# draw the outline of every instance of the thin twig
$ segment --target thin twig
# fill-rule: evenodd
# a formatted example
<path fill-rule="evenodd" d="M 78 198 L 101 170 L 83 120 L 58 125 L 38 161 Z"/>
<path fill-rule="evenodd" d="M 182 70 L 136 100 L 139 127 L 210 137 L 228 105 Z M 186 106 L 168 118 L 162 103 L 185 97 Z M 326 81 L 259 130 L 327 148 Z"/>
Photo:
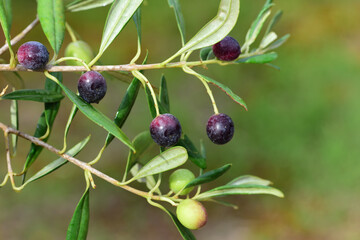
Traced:
<path fill-rule="evenodd" d="M 169 198 L 161 196 L 149 194 L 148 193 L 131 187 L 127 185 L 124 185 L 119 181 L 107 175 L 92 167 L 88 164 L 77 159 L 69 155 L 61 153 L 61 150 L 58 149 L 44 142 L 37 138 L 12 128 L 0 122 L 0 127 L 4 132 L 4 134 L 14 134 L 25 139 L 54 153 L 70 162 L 75 165 L 83 169 L 116 186 L 140 196 L 146 198 L 151 197 L 151 199 L 159 201 L 165 201 L 169 202 Z M 8 159 L 8 172 L 12 173 L 11 165 L 9 165 L 9 157 Z M 176 201 L 180 201 L 183 199 L 172 199 Z M 13 176 L 10 173 L 10 178 Z"/>
<path fill-rule="evenodd" d="M 27 33 L 31 31 L 39 22 L 39 20 L 37 16 L 34 21 L 29 24 L 25 29 L 11 40 L 11 46 L 15 45 L 17 43 L 23 38 L 25 37 Z M 0 55 L 1 55 L 6 51 L 7 51 L 9 47 L 7 43 L 5 45 L 0 48 Z"/>

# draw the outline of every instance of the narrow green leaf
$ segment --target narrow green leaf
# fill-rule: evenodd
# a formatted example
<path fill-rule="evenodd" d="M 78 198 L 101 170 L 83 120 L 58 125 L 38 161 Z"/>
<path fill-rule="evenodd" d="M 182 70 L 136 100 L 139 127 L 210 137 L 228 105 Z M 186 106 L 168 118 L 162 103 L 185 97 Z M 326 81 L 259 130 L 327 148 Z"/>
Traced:
<path fill-rule="evenodd" d="M 279 190 L 268 186 L 258 185 L 238 185 L 234 186 L 230 185 L 223 185 L 225 186 L 218 187 L 208 191 L 200 194 L 194 197 L 194 199 L 199 200 L 203 200 L 208 199 L 214 197 L 220 197 L 228 195 L 239 195 L 260 194 L 267 194 L 272 195 L 283 198 L 284 194 Z"/>
<path fill-rule="evenodd" d="M 114 120 L 115 124 L 120 128 L 122 127 L 130 113 L 131 110 L 134 104 L 138 94 L 139 89 L 141 84 L 139 80 L 135 78 L 134 78 L 130 85 L 129 86 L 125 95 L 121 102 L 115 117 Z M 106 146 L 108 146 L 114 138 L 114 135 L 108 133 L 105 143 Z"/>
<path fill-rule="evenodd" d="M 208 54 L 209 56 L 210 51 L 212 51 L 212 46 L 207 46 L 209 47 L 202 48 L 200 51 L 200 60 L 203 61 L 207 60 Z"/>
<path fill-rule="evenodd" d="M 202 157 L 206 160 L 206 151 L 204 143 L 202 139 L 200 141 L 200 152 Z"/>
<path fill-rule="evenodd" d="M 245 176 L 241 176 L 234 179 L 225 185 L 232 185 L 236 186 L 241 185 L 256 185 L 269 186 L 271 183 L 272 185 L 271 181 L 260 178 L 255 176 L 249 175 L 243 175 Z"/>
<path fill-rule="evenodd" d="M 185 163 L 188 158 L 188 155 L 186 149 L 182 147 L 178 146 L 177 147 L 173 147 L 161 153 L 151 160 L 141 169 L 139 171 L 136 176 L 134 176 L 132 180 L 134 180 L 148 176 L 157 174 L 163 172 L 164 172 L 177 167 L 180 166 Z"/>
<path fill-rule="evenodd" d="M 112 3 L 115 0 L 84 0 L 82 1 L 75 1 L 71 3 L 70 3 L 66 6 L 67 10 L 71 11 L 72 12 L 82 11 L 89 10 L 94 8 L 103 7 L 108 5 Z"/>
<path fill-rule="evenodd" d="M 162 75 L 160 84 L 160 88 L 159 92 L 160 92 L 159 96 L 159 100 L 160 104 L 164 107 L 164 111 L 165 109 L 168 114 L 170 111 L 170 105 L 168 92 L 166 80 L 164 75 Z"/>
<path fill-rule="evenodd" d="M 11 102 L 10 109 L 10 113 L 11 127 L 17 130 L 19 129 L 19 120 L 18 107 L 18 103 L 16 100 L 12 100 Z M 12 145 L 13 155 L 16 155 L 17 145 L 18 137 L 16 134 L 12 134 L 11 137 L 12 141 Z"/>
<path fill-rule="evenodd" d="M 285 35 L 277 40 L 278 41 L 273 42 L 266 50 L 267 51 L 273 50 L 279 47 L 285 43 L 288 39 L 290 36 L 290 34 L 287 34 Z"/>
<path fill-rule="evenodd" d="M 67 232 L 66 240 L 86 240 L 88 230 L 89 220 L 89 189 L 88 187 L 79 202 L 75 210 L 72 218 L 69 225 Z"/>
<path fill-rule="evenodd" d="M 66 143 L 67 136 L 72 122 L 76 115 L 78 111 L 78 109 L 74 103 L 71 110 L 71 111 L 69 115 L 67 123 L 65 127 L 64 136 L 64 143 Z"/>
<path fill-rule="evenodd" d="M 239 104 L 247 110 L 247 107 L 245 102 L 228 87 L 221 83 L 204 75 L 199 74 L 201 77 L 209 83 L 211 83 L 218 87 L 223 91 L 234 101 Z"/>
<path fill-rule="evenodd" d="M 208 23 L 191 39 L 175 54 L 167 60 L 166 59 L 165 63 L 169 62 L 176 57 L 186 52 L 195 50 L 210 46 L 220 41 L 225 37 L 226 37 L 236 24 L 240 10 L 240 0 L 221 0 L 218 11 L 217 15 Z"/>
<path fill-rule="evenodd" d="M 122 100 L 119 106 L 116 114 L 114 120 L 115 124 L 120 128 L 122 127 L 130 113 L 137 97 L 141 83 L 137 78 L 133 78 L 133 79 L 128 88 L 125 95 Z M 114 136 L 110 134 L 108 134 L 106 139 L 105 142 L 105 147 L 106 147 L 111 143 L 114 138 Z M 148 54 L 147 54 L 144 59 L 143 64 L 145 64 L 147 60 Z"/>
<path fill-rule="evenodd" d="M 171 218 L 173 222 L 177 228 L 179 232 L 183 238 L 185 240 L 196 240 L 195 236 L 194 236 L 190 230 L 182 225 L 178 219 L 176 215 L 171 212 L 167 210 L 166 211 L 166 212 Z"/>
<path fill-rule="evenodd" d="M 183 47 L 186 41 L 185 26 L 184 16 L 183 18 L 183 16 L 180 5 L 179 0 L 168 0 L 168 3 L 170 7 L 174 9 L 176 19 L 178 27 L 181 37 Z"/>
<path fill-rule="evenodd" d="M 47 132 L 48 124 L 50 128 L 49 131 L 51 133 L 52 126 L 57 115 L 60 106 L 60 102 L 53 103 L 45 103 L 45 109 L 38 121 L 36 129 L 33 137 L 42 137 Z M 41 152 L 43 148 L 39 146 L 32 143 L 24 166 L 24 171 L 26 172 L 28 168 L 32 165 Z M 58 85 L 48 78 L 47 78 L 45 82 L 45 89 L 51 91 L 61 93 L 61 89 Z M 55 73 L 51 73 L 51 75 L 55 76 L 61 83 L 62 79 L 62 73 L 57 72 Z M 49 136 L 41 140 L 47 142 Z M 25 173 L 23 179 L 23 182 L 25 179 Z"/>
<path fill-rule="evenodd" d="M 136 136 L 133 141 L 133 145 L 136 150 L 136 154 L 131 151 L 129 151 L 126 168 L 126 173 L 135 165 L 137 161 L 148 148 L 154 143 L 150 135 L 150 132 L 148 131 L 144 131 Z"/>
<path fill-rule="evenodd" d="M 3 2 L 6 15 L 7 22 L 8 26 L 9 31 L 10 30 L 12 25 L 12 0 L 0 0 Z"/>
<path fill-rule="evenodd" d="M 184 138 L 180 139 L 177 145 L 186 148 L 186 151 L 187 149 L 189 159 L 196 165 L 201 168 L 204 169 L 207 167 L 206 162 L 206 160 L 203 155 L 199 152 L 195 146 L 186 134 L 184 134 Z"/>
<path fill-rule="evenodd" d="M 149 110 L 152 118 L 155 118 L 156 116 L 156 111 L 153 98 L 152 99 L 151 93 L 147 86 L 145 88 L 145 92 L 147 99 Z"/>
<path fill-rule="evenodd" d="M 133 20 L 135 24 L 138 36 L 138 40 L 140 44 L 141 42 L 142 36 L 141 31 L 142 33 L 141 28 L 141 7 L 139 7 L 136 11 L 133 16 Z"/>
<path fill-rule="evenodd" d="M 269 53 L 267 53 L 259 55 L 252 56 L 247 58 L 240 59 L 235 62 L 239 63 L 246 63 L 263 64 L 268 63 L 274 61 L 278 57 L 277 53 L 273 52 Z"/>
<path fill-rule="evenodd" d="M 153 98 L 150 91 L 146 85 L 145 90 L 145 92 L 147 99 L 150 112 L 150 113 L 153 119 L 154 118 L 156 117 L 156 111 Z M 164 106 L 158 101 L 157 101 L 159 109 L 160 114 L 163 114 L 168 112 Z"/>
<path fill-rule="evenodd" d="M 86 117 L 113 135 L 121 141 L 127 146 L 133 150 L 135 151 L 134 147 L 133 147 L 131 142 L 129 139 L 117 125 L 101 112 L 85 101 L 74 93 L 68 88 L 60 82 L 58 82 L 59 85 L 67 96 L 77 107 Z"/>
<path fill-rule="evenodd" d="M 107 18 L 105 25 L 101 43 L 99 53 L 101 56 L 103 53 L 116 37 L 127 23 L 144 0 L 115 0 L 110 9 Z"/>
<path fill-rule="evenodd" d="M 265 35 L 260 44 L 259 48 L 262 49 L 266 47 L 276 40 L 278 36 L 277 35 L 275 32 L 271 32 L 266 35 Z"/>
<path fill-rule="evenodd" d="M 202 48 L 200 51 L 200 57 L 201 61 L 207 61 L 205 60 L 215 59 L 215 56 L 212 49 L 212 46 L 207 46 L 209 47 Z"/>
<path fill-rule="evenodd" d="M 10 32 L 12 17 L 11 8 L 11 4 L 9 0 L 1 0 L 0 3 L 0 23 L 3 30 L 4 35 L 7 43 L 9 47 L 10 57 L 11 57 L 10 61 L 10 65 L 13 67 L 15 67 L 15 57 L 14 53 L 12 49 L 11 42 Z"/>
<path fill-rule="evenodd" d="M 62 166 L 68 162 L 66 159 L 60 158 L 56 160 L 47 165 L 36 173 L 25 182 L 25 184 L 27 184 L 34 181 L 39 179 L 49 174 Z M 72 148 L 68 151 L 66 153 L 67 155 L 75 157 L 73 156 L 75 156 L 83 149 L 90 139 L 90 136 L 89 136 L 77 144 Z"/>
<path fill-rule="evenodd" d="M 17 90 L 7 94 L 1 97 L 1 99 L 19 100 L 34 101 L 47 103 L 51 103 L 60 101 L 64 97 L 62 94 L 55 91 L 48 90 L 44 89 L 24 89 L 22 90 Z"/>
<path fill-rule="evenodd" d="M 265 33 L 266 36 L 269 32 L 270 34 L 270 32 L 276 24 L 277 23 L 279 22 L 282 16 L 283 12 L 284 11 L 279 10 L 274 16 L 271 20 L 269 24 Z"/>
<path fill-rule="evenodd" d="M 210 182 L 216 179 L 222 175 L 231 168 L 231 164 L 227 164 L 217 169 L 212 170 L 205 173 L 196 178 L 186 185 L 185 189 L 186 188 L 199 185 Z"/>
<path fill-rule="evenodd" d="M 256 19 L 252 24 L 246 35 L 245 42 L 243 46 L 244 52 L 248 52 L 250 47 L 255 41 L 261 30 L 265 22 L 270 15 L 271 13 L 271 9 L 273 5 L 272 0 L 267 0 L 265 4 Z"/>
<path fill-rule="evenodd" d="M 40 23 L 43 30 L 51 46 L 57 55 L 58 54 L 64 39 L 65 29 L 65 17 L 63 0 L 38 0 L 37 11 Z"/>

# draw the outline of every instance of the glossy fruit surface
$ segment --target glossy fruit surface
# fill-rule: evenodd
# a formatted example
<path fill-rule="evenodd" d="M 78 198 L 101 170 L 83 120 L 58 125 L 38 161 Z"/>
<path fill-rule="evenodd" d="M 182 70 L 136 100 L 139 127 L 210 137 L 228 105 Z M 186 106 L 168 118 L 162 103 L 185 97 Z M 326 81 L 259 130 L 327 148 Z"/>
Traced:
<path fill-rule="evenodd" d="M 207 133 L 208 136 L 211 141 L 216 144 L 224 144 L 230 141 L 232 138 L 234 134 L 234 124 L 232 120 L 228 115 L 224 114 L 214 114 L 209 118 L 206 129 Z"/>
<path fill-rule="evenodd" d="M 176 213 L 179 220 L 186 228 L 194 230 L 202 227 L 206 224 L 207 220 L 207 213 L 205 207 L 199 202 L 195 200 L 189 199 L 185 199 L 187 200 L 182 201 L 177 207 Z"/>
<path fill-rule="evenodd" d="M 176 144 L 179 140 L 181 136 L 181 127 L 180 123 L 176 117 L 171 114 L 165 113 L 167 114 L 162 114 L 158 116 L 154 119 L 153 120 L 150 125 L 150 133 L 153 140 L 159 145 L 163 147 L 168 147 Z"/>
<path fill-rule="evenodd" d="M 18 62 L 23 66 L 28 69 L 37 71 L 42 70 L 44 70 L 49 60 L 49 53 L 44 45 L 39 42 L 35 41 L 30 41 L 21 45 L 18 50 L 17 54 Z"/>
<path fill-rule="evenodd" d="M 241 53 L 241 49 L 239 43 L 233 38 L 229 36 L 228 36 L 224 38 L 224 39 L 217 43 L 213 45 L 213 52 L 215 56 L 219 59 L 223 61 L 232 61 L 238 58 L 238 57 Z"/>
<path fill-rule="evenodd" d="M 86 102 L 91 103 L 98 103 L 105 95 L 107 90 L 107 86 L 106 82 L 104 78 L 99 72 L 93 71 L 89 71 L 85 73 L 79 78 L 78 85 L 78 90 L 80 95 Z"/>
<path fill-rule="evenodd" d="M 186 189 L 182 190 L 185 186 L 195 178 L 194 174 L 189 170 L 187 169 L 178 169 L 170 175 L 169 180 L 169 186 L 171 190 L 175 193 L 177 193 L 180 191 L 181 191 L 180 195 L 186 195 L 193 190 L 194 187 L 184 188 Z"/>
<path fill-rule="evenodd" d="M 80 40 L 78 41 L 72 42 L 66 47 L 65 52 L 65 57 L 74 57 L 78 58 L 82 60 L 86 63 L 88 64 L 93 59 L 94 55 L 91 48 L 86 42 Z M 69 65 L 73 65 L 82 66 L 81 62 L 71 60 L 66 62 Z"/>

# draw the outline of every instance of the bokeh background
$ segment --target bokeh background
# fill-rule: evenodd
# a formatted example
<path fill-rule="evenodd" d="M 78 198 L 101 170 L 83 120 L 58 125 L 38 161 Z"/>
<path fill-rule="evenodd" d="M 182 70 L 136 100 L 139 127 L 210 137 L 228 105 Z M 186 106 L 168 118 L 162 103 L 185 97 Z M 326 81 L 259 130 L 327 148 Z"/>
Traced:
<path fill-rule="evenodd" d="M 239 175 L 250 174 L 273 180 L 274 186 L 285 192 L 285 199 L 262 195 L 229 197 L 240 209 L 236 211 L 216 204 L 205 203 L 209 214 L 208 225 L 194 233 L 200 239 L 228 239 L 261 240 L 304 239 L 353 240 L 360 239 L 360 209 L 359 205 L 360 189 L 360 126 L 359 94 L 360 86 L 360 2 L 355 0 L 333 1 L 289 0 L 277 0 L 273 11 L 282 9 L 284 13 L 282 20 L 275 29 L 278 35 L 291 34 L 290 40 L 278 50 L 279 58 L 274 63 L 281 67 L 280 71 L 261 65 L 208 66 L 206 74 L 228 85 L 247 102 L 249 111 L 245 112 L 240 106 L 234 103 L 222 92 L 213 88 L 221 112 L 229 114 L 235 122 L 236 132 L 233 140 L 225 146 L 214 146 L 206 137 L 205 124 L 212 111 L 207 94 L 198 80 L 178 70 L 149 70 L 145 73 L 156 86 L 163 73 L 168 80 L 172 113 L 180 119 L 184 130 L 197 144 L 200 139 L 204 140 L 207 151 L 209 170 L 230 162 L 234 165 L 227 174 L 208 187 L 222 184 Z M 84 189 L 83 173 L 77 167 L 67 164 L 55 173 L 28 186 L 20 193 L 13 192 L 9 184 L 0 190 L 0 239 L 64 239 L 68 225 L 76 205 Z M 91 194 L 91 215 L 88 239 L 181 239 L 169 217 L 159 210 L 148 205 L 145 200 L 110 185 L 96 178 L 97 187 Z M 173 13 L 165 0 L 145 1 L 143 9 L 143 49 L 149 49 L 149 62 L 160 62 L 175 52 L 181 45 Z M 96 51 L 99 45 L 108 7 L 83 12 L 67 14 L 67 20 L 83 39 Z M 85 162 L 93 159 L 102 145 L 106 135 L 104 131 L 78 114 L 70 130 L 69 145 L 73 145 L 91 133 L 92 138 L 88 146 L 78 157 Z M 185 18 L 188 39 L 216 14 L 218 1 L 181 1 Z M 131 22 L 113 43 L 101 60 L 104 64 L 124 64 L 130 61 L 136 50 L 136 30 Z M 96 167 L 113 176 L 121 178 L 128 151 L 119 141 L 114 141 Z M 129 119 L 123 129 L 132 138 L 138 133 L 147 129 L 151 119 L 144 94 L 142 90 Z M 248 28 L 265 1 L 242 0 L 239 20 L 231 35 L 242 43 Z M 32 21 L 36 14 L 36 2 L 27 0 L 13 0 L 14 15 L 12 33 L 13 37 Z M 125 83 L 113 80 L 108 82 L 109 88 L 108 95 L 97 107 L 109 116 L 113 116 L 127 87 Z M 31 134 L 44 107 L 41 103 L 20 102 L 20 130 Z M 62 146 L 63 129 L 71 107 L 70 100 L 64 99 L 49 142 L 58 147 Z M 43 75 L 38 73 L 22 73 L 27 88 L 42 88 L 44 81 Z M 19 152 L 13 161 L 15 170 L 20 171 L 29 147 L 28 142 L 19 139 Z M 44 151 L 29 172 L 34 172 L 57 157 Z M 39 25 L 21 43 L 32 40 L 41 41 L 50 48 Z M 9 102 L 1 101 L 0 122 L 9 123 Z M 63 81 L 75 91 L 78 73 L 66 73 Z M 2 177 L 6 173 L 4 142 L 0 140 L 0 171 Z M 64 46 L 71 41 L 67 34 Z M 196 170 L 189 164 L 190 169 Z"/>

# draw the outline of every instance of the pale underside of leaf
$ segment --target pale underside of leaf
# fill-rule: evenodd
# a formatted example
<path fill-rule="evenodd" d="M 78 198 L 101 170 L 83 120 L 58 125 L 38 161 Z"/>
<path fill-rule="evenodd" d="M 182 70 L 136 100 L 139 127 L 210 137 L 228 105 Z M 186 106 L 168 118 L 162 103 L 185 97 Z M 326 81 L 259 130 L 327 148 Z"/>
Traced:
<path fill-rule="evenodd" d="M 112 42 L 130 19 L 141 4 L 144 0 L 115 0 L 110 9 L 105 25 L 102 39 L 100 47 L 99 54 L 102 54 Z"/>
<path fill-rule="evenodd" d="M 185 163 L 188 158 L 188 155 L 186 149 L 182 147 L 178 146 L 169 149 L 163 152 L 148 162 L 143 168 L 139 170 L 136 176 L 134 176 L 132 180 L 134 180 L 145 177 L 150 175 L 154 175 L 159 173 L 164 172 L 177 167 L 180 166 Z"/>
<path fill-rule="evenodd" d="M 86 0 L 84 1 L 76 2 L 75 4 L 71 4 L 73 3 L 68 4 L 66 8 L 70 11 L 73 12 L 89 10 L 94 8 L 103 7 L 108 5 L 112 3 L 115 0 Z"/>
<path fill-rule="evenodd" d="M 174 58 L 186 52 L 193 51 L 205 47 L 210 46 L 220 41 L 225 37 L 226 37 L 236 24 L 240 10 L 240 0 L 221 0 L 218 12 L 214 19 L 213 19 L 208 23 L 190 40 L 175 54 L 164 62 L 169 62 Z"/>

